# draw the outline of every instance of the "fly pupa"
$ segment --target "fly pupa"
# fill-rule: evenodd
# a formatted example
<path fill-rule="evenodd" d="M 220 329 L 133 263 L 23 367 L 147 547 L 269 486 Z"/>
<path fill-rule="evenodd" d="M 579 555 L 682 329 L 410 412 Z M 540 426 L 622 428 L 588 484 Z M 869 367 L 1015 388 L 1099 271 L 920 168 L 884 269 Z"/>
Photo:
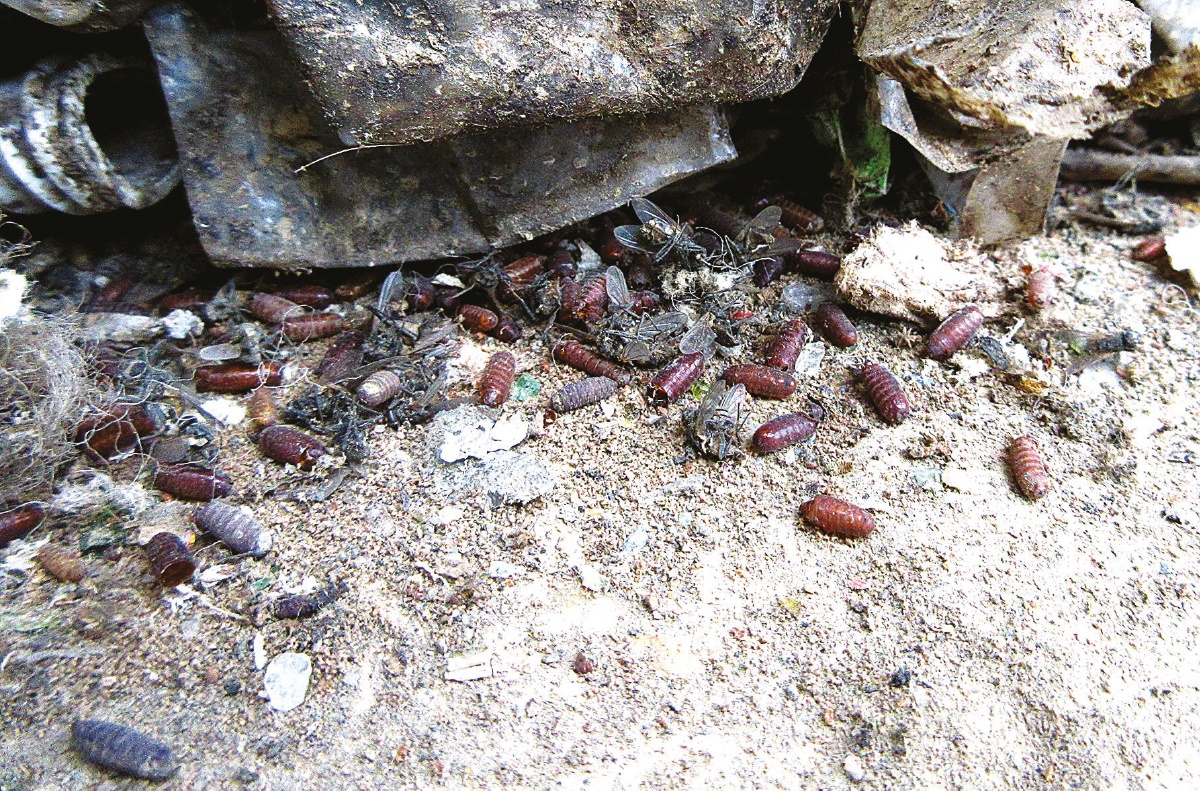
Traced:
<path fill-rule="evenodd" d="M 45 514 L 43 506 L 36 503 L 28 503 L 0 513 L 0 547 L 7 545 L 10 541 L 22 538 L 32 531 L 43 521 Z"/>
<path fill-rule="evenodd" d="M 767 349 L 765 365 L 787 372 L 792 372 L 804 346 L 808 333 L 807 325 L 800 319 L 792 319 L 775 338 Z"/>
<path fill-rule="evenodd" d="M 487 333 L 495 329 L 499 323 L 499 317 L 495 312 L 476 305 L 468 304 L 461 307 L 458 314 L 463 327 L 471 331 Z"/>
<path fill-rule="evenodd" d="M 256 443 L 261 451 L 270 458 L 281 463 L 291 464 L 302 470 L 311 470 L 318 459 L 328 454 L 328 451 L 320 441 L 290 426 L 276 425 L 267 428 L 259 434 Z"/>
<path fill-rule="evenodd" d="M 1050 485 L 1049 475 L 1040 455 L 1036 442 L 1032 437 L 1025 435 L 1012 440 L 1009 452 L 1009 461 L 1014 477 L 1023 493 L 1031 500 L 1039 499 L 1049 491 Z"/>
<path fill-rule="evenodd" d="M 179 769 L 169 746 L 151 739 L 138 731 L 120 724 L 98 720 L 78 720 L 72 725 L 71 747 L 81 754 L 87 761 L 124 774 L 154 781 L 163 781 L 173 776 Z"/>
<path fill-rule="evenodd" d="M 600 402 L 608 398 L 615 392 L 616 384 L 613 380 L 603 377 L 594 377 L 570 383 L 561 388 L 550 397 L 551 409 L 558 414 L 577 410 Z"/>
<path fill-rule="evenodd" d="M 342 316 L 332 313 L 310 313 L 297 316 L 290 316 L 282 320 L 281 325 L 282 334 L 290 341 L 300 343 L 333 336 L 345 330 L 345 321 Z"/>
<path fill-rule="evenodd" d="M 975 335 L 983 324 L 984 318 L 980 310 L 973 304 L 956 312 L 946 319 L 930 336 L 927 347 L 927 354 L 932 358 L 938 360 L 946 360 L 968 343 Z"/>
<path fill-rule="evenodd" d="M 576 369 L 594 376 L 606 377 L 624 385 L 630 383 L 631 375 L 612 362 L 603 358 L 591 350 L 574 340 L 566 339 L 555 344 L 552 352 L 554 359 Z"/>
<path fill-rule="evenodd" d="M 203 366 L 195 369 L 195 386 L 198 391 L 207 391 L 223 393 L 234 393 L 245 392 L 261 386 L 277 386 L 283 383 L 282 369 L 274 363 L 265 363 L 258 365 L 239 363 L 231 363 L 218 366 Z"/>
<path fill-rule="evenodd" d="M 190 579 L 195 571 L 195 562 L 191 552 L 179 537 L 169 532 L 160 532 L 152 537 L 144 548 L 150 563 L 151 571 L 157 580 L 166 588 L 174 587 Z"/>
<path fill-rule="evenodd" d="M 703 371 L 705 363 L 705 355 L 699 352 L 694 352 L 680 357 L 660 370 L 651 381 L 647 398 L 653 406 L 665 406 L 678 400 L 699 377 Z"/>
<path fill-rule="evenodd" d="M 730 384 L 742 384 L 748 393 L 760 397 L 778 399 L 784 399 L 792 395 L 797 387 L 796 379 L 784 371 L 771 367 L 754 364 L 741 364 L 728 367 L 721 375 L 722 379 Z"/>
<path fill-rule="evenodd" d="M 864 538 L 873 531 L 875 524 L 873 516 L 864 509 L 842 500 L 824 495 L 817 495 L 800 506 L 801 513 L 806 521 L 823 531 L 835 535 L 851 538 Z"/>
<path fill-rule="evenodd" d="M 515 373 L 516 363 L 515 357 L 509 352 L 501 351 L 492 355 L 485 367 L 479 382 L 477 397 L 480 404 L 495 408 L 499 407 L 506 402 L 510 393 Z"/>
<path fill-rule="evenodd" d="M 866 363 L 860 372 L 866 394 L 882 418 L 888 423 L 899 424 L 908 417 L 911 411 L 911 406 L 900 382 L 888 369 L 878 363 Z"/>
<path fill-rule="evenodd" d="M 195 465 L 175 464 L 161 464 L 154 474 L 154 486 L 160 490 L 184 499 L 204 501 L 225 496 L 232 491 L 232 483 L 228 475 Z"/>
<path fill-rule="evenodd" d="M 848 348 L 855 345 L 859 339 L 857 330 L 841 308 L 829 302 L 819 305 L 814 314 L 814 324 L 823 337 L 831 344 L 840 348 Z"/>
<path fill-rule="evenodd" d="M 817 423 L 810 416 L 800 413 L 791 413 L 774 418 L 762 424 L 755 432 L 752 438 L 752 445 L 758 453 L 773 453 L 808 439 L 816 432 Z"/>
<path fill-rule="evenodd" d="M 255 558 L 261 558 L 269 552 L 273 544 L 273 534 L 261 526 L 247 508 L 234 506 L 224 502 L 215 500 L 196 507 L 193 513 L 193 519 L 197 527 L 215 537 L 236 554 L 248 554 Z"/>

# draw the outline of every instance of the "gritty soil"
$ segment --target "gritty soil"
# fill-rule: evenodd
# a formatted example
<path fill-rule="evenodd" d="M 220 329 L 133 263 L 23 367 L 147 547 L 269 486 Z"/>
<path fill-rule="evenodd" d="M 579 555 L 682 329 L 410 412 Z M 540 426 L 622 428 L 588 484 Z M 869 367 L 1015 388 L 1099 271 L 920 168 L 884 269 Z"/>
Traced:
<path fill-rule="evenodd" d="M 548 392 L 579 375 L 550 365 L 540 337 L 517 344 L 518 369 L 542 380 L 541 396 L 504 406 L 540 429 L 521 446 L 560 476 L 552 492 L 525 506 L 495 505 L 482 493 L 438 489 L 424 427 L 374 430 L 368 462 L 323 503 L 287 499 L 327 475 L 292 473 L 260 457 L 241 426 L 222 434 L 222 466 L 276 538 L 274 551 L 259 562 L 209 544 L 197 554 L 208 583 L 163 592 L 136 546 L 87 560 L 88 578 L 76 585 L 58 583 L 37 567 L 9 576 L 0 601 L 0 781 L 5 789 L 116 789 L 142 786 L 84 763 L 68 746 L 71 721 L 82 716 L 122 721 L 172 745 L 182 770 L 161 788 L 674 787 L 1101 789 L 1195 788 L 1200 782 L 1200 630 L 1196 592 L 1200 566 L 1200 326 L 1171 272 L 1128 259 L 1135 238 L 1070 225 L 988 257 L 1008 289 L 1008 300 L 985 330 L 1000 340 L 1023 318 L 1009 348 L 1027 348 L 1033 365 L 1025 374 L 995 369 L 974 349 L 939 364 L 921 357 L 919 327 L 856 313 L 862 341 L 850 351 L 832 349 L 787 404 L 755 399 L 748 426 L 816 400 L 827 414 L 813 442 L 791 452 L 715 463 L 693 454 L 684 439 L 679 415 L 693 397 L 660 412 L 647 407 L 638 387 L 542 427 Z M 289 650 L 310 655 L 314 672 L 305 704 L 285 714 L 268 707 L 251 646 L 261 634 L 268 658 Z M 821 491 L 869 507 L 879 526 L 867 540 L 823 536 L 799 520 L 798 503 Z M 902 378 L 915 407 L 913 417 L 896 427 L 884 424 L 863 398 L 851 369 L 865 360 L 881 360 Z M 1023 433 L 1035 437 L 1052 473 L 1053 489 L 1037 503 L 1021 497 L 1004 464 L 1007 442 Z M 344 581 L 346 594 L 308 619 L 278 621 L 263 614 L 264 603 L 310 579 Z M 1022 306 L 1022 265 L 1048 265 L 1060 280 L 1055 305 L 1037 316 Z M 1070 342 L 1126 328 L 1142 333 L 1140 349 L 1086 362 Z M 450 660 L 482 651 L 483 679 L 446 681 Z M 1170 210 L 1169 228 L 1198 222 L 1195 205 L 1152 197 Z M 31 537 L 73 542 L 81 525 L 60 518 Z M 582 587 L 581 567 L 604 575 L 601 591 Z M 756 298 L 771 306 L 789 277 Z"/>

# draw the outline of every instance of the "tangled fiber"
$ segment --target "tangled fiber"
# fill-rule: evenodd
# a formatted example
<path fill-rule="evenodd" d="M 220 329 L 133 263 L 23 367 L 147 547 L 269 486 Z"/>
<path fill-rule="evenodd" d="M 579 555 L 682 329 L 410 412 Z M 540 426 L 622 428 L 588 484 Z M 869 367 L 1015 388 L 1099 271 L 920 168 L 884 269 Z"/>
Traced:
<path fill-rule="evenodd" d="M 95 386 L 87 379 L 84 359 L 73 341 L 77 334 L 76 327 L 69 318 L 39 316 L 20 309 L 0 316 L 0 503 L 47 499 L 55 472 L 61 463 L 74 455 L 71 433 L 95 394 Z M 25 245 L 0 244 L 0 275 L 4 275 L 7 301 L 20 300 L 24 279 L 4 267 Z"/>

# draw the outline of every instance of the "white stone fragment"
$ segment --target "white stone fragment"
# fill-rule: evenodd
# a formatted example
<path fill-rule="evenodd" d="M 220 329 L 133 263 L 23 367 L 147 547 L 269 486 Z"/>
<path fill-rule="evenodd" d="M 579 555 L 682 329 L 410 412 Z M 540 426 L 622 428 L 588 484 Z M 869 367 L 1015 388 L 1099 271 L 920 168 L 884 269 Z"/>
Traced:
<path fill-rule="evenodd" d="M 1187 273 L 1194 284 L 1200 286 L 1200 225 L 1194 225 L 1183 228 L 1164 238 L 1166 251 L 1172 268 L 1177 271 L 1183 271 Z"/>
<path fill-rule="evenodd" d="M 581 563 L 576 566 L 577 573 L 579 573 L 582 585 L 587 589 L 594 592 L 602 592 L 608 589 L 609 585 L 609 580 L 598 572 L 591 564 Z"/>
<path fill-rule="evenodd" d="M 264 678 L 264 686 L 271 708 L 281 712 L 291 711 L 301 705 L 305 700 L 312 670 L 311 660 L 304 654 L 289 652 L 275 656 L 267 666 Z"/>
<path fill-rule="evenodd" d="M 261 633 L 257 633 L 254 637 L 252 643 L 252 649 L 254 664 L 256 670 L 262 670 L 266 665 L 265 639 Z"/>
<path fill-rule="evenodd" d="M 492 653 L 488 650 L 484 650 L 451 657 L 447 658 L 447 667 L 444 678 L 449 681 L 465 682 L 493 677 L 493 669 L 491 663 Z"/>
<path fill-rule="evenodd" d="M 487 574 L 490 578 L 501 580 L 520 575 L 524 571 L 521 567 L 514 564 L 502 561 L 493 561 L 489 567 Z"/>
<path fill-rule="evenodd" d="M 865 768 L 861 759 L 856 755 L 851 755 L 847 756 L 843 764 L 844 771 L 848 779 L 856 783 L 862 782 L 865 778 Z"/>
<path fill-rule="evenodd" d="M 437 456 L 442 462 L 453 463 L 469 458 L 484 460 L 492 453 L 513 448 L 529 435 L 529 426 L 520 413 L 511 415 L 498 421 L 493 420 L 476 407 L 464 406 L 451 412 L 444 424 L 444 432 Z"/>
<path fill-rule="evenodd" d="M 227 427 L 239 424 L 244 421 L 246 414 L 246 408 L 232 399 L 223 397 L 217 397 L 204 400 L 200 405 L 203 409 Z"/>
<path fill-rule="evenodd" d="M 163 325 L 166 330 L 167 336 L 172 339 L 181 340 L 200 335 L 204 330 L 205 326 L 203 320 L 198 316 L 190 311 L 182 309 L 176 309 L 167 314 L 162 320 Z"/>

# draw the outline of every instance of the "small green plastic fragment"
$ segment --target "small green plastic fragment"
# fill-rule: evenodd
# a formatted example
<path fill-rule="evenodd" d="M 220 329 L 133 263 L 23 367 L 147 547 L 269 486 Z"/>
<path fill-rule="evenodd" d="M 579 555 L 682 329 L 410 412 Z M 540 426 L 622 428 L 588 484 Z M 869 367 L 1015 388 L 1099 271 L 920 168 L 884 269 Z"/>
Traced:
<path fill-rule="evenodd" d="M 531 399 L 535 397 L 540 393 L 542 386 L 539 380 L 528 374 L 521 374 L 513 384 L 510 396 L 512 400 L 519 402 Z"/>
<path fill-rule="evenodd" d="M 916 470 L 911 473 L 914 484 L 924 490 L 934 492 L 941 491 L 943 485 L 941 477 L 942 470 L 939 468 L 925 468 Z"/>

